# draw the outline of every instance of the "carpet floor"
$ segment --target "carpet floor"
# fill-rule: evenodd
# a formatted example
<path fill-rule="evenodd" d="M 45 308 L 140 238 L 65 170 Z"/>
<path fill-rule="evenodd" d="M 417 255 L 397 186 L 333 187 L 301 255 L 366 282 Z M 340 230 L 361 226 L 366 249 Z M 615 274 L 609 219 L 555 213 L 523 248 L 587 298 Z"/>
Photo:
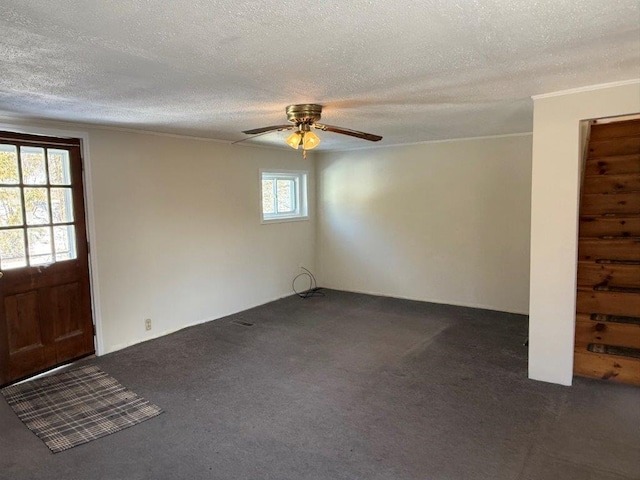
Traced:
<path fill-rule="evenodd" d="M 97 365 L 132 390 L 162 406 L 165 413 L 147 422 L 55 455 L 23 425 L 4 400 L 0 399 L 0 479 L 225 479 L 508 480 L 640 480 L 640 388 L 577 378 L 571 388 L 527 380 L 526 316 L 363 295 L 328 290 L 326 296 L 304 299 L 291 297 L 80 363 Z"/>

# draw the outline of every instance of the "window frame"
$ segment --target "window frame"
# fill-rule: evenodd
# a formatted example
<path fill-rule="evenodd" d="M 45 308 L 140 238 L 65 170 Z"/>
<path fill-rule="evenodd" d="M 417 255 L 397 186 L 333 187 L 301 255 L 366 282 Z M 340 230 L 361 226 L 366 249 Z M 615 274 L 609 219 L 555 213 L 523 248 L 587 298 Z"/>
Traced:
<path fill-rule="evenodd" d="M 296 170 L 274 169 L 260 169 L 259 174 L 259 208 L 261 223 L 264 224 L 308 220 L 308 190 L 307 186 L 308 180 L 308 171 Z M 274 180 L 274 189 L 275 204 L 277 209 L 277 189 L 275 186 L 275 181 L 282 179 L 292 180 L 295 186 L 294 199 L 296 208 L 294 212 L 265 214 L 263 206 L 263 180 Z"/>
<path fill-rule="evenodd" d="M 1 131 L 0 136 L 0 145 L 11 148 L 0 149 L 0 151 L 15 153 L 17 180 L 0 181 L 0 189 L 18 190 L 18 205 L 20 212 L 20 222 L 0 226 L 0 232 L 20 231 L 22 251 L 24 256 L 24 265 L 20 262 L 0 261 L 0 269 L 6 272 L 20 269 L 47 268 L 66 262 L 76 262 L 82 253 L 79 248 L 81 242 L 78 233 L 78 227 L 86 231 L 86 223 L 77 216 L 77 211 L 86 211 L 82 199 L 75 199 L 78 194 L 77 185 L 83 185 L 71 174 L 72 148 L 81 149 L 80 140 L 57 138 L 50 142 L 48 138 L 8 131 Z M 38 203 L 44 203 L 45 217 L 35 220 L 30 216 L 29 207 L 30 198 L 27 192 L 34 190 L 44 191 L 44 199 Z M 29 155 L 42 156 L 41 169 L 45 178 L 35 180 L 29 177 L 25 167 Z M 52 175 L 52 155 L 66 153 L 66 168 L 63 167 L 63 181 L 54 181 Z M 56 218 L 56 203 L 60 204 L 59 199 L 54 197 L 54 191 L 58 191 L 65 197 L 62 204 L 66 212 L 64 218 Z M 36 231 L 44 232 L 48 242 L 40 245 L 32 237 Z M 57 233 L 66 228 L 66 239 L 62 240 Z M 44 250 L 43 245 L 49 247 Z"/>

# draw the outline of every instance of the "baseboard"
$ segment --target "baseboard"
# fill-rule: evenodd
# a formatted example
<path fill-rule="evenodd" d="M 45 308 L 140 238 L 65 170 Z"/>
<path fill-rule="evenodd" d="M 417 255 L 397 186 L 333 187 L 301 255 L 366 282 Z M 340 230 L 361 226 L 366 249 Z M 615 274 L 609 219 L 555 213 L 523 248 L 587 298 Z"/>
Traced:
<path fill-rule="evenodd" d="M 212 318 L 200 319 L 180 326 L 176 328 L 165 330 L 157 334 L 142 338 L 139 338 L 127 343 L 117 344 L 105 350 L 100 356 L 115 352 L 136 345 L 149 341 L 160 338 L 165 336 L 182 330 L 188 328 L 217 320 L 267 304 L 294 295 L 291 293 L 287 293 L 272 298 L 268 300 L 249 305 L 238 310 L 230 311 Z"/>
<path fill-rule="evenodd" d="M 528 316 L 530 312 L 519 310 L 507 310 L 493 306 L 482 304 L 474 304 L 458 302 L 452 302 L 447 300 L 431 299 L 419 298 L 397 295 L 391 295 L 374 291 L 341 288 L 335 287 L 324 286 L 320 288 L 332 290 L 376 296 L 390 298 L 438 304 L 479 309 Z"/>

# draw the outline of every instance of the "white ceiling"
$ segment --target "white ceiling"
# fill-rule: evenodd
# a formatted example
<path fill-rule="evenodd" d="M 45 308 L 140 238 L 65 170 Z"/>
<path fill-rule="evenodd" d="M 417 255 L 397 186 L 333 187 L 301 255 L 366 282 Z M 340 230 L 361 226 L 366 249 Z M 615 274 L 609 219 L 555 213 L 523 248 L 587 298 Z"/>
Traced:
<path fill-rule="evenodd" d="M 207 1 L 185 0 L 3 0 L 0 6 L 0 114 L 30 118 L 64 120 L 190 135 L 232 141 L 244 138 L 241 130 L 286 123 L 285 106 L 292 103 L 319 103 L 324 106 L 322 122 L 384 136 L 380 146 L 444 139 L 527 132 L 532 131 L 532 95 L 597 84 L 640 78 L 640 2 L 636 0 L 328 0 L 229 0 Z M 321 149 L 339 149 L 373 145 L 365 141 L 330 133 L 321 133 Z M 251 140 L 256 143 L 280 145 L 285 134 L 277 132 Z"/>

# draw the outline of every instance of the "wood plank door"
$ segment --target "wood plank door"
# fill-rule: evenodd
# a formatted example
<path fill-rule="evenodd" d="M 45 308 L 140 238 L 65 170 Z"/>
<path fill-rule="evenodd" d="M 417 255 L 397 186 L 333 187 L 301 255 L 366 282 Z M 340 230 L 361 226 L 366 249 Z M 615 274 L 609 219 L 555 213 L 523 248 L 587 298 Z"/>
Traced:
<path fill-rule="evenodd" d="M 94 331 L 92 317 L 89 278 L 88 250 L 83 193 L 82 160 L 79 140 L 36 136 L 0 132 L 0 385 L 4 385 L 68 362 L 94 353 Z"/>

